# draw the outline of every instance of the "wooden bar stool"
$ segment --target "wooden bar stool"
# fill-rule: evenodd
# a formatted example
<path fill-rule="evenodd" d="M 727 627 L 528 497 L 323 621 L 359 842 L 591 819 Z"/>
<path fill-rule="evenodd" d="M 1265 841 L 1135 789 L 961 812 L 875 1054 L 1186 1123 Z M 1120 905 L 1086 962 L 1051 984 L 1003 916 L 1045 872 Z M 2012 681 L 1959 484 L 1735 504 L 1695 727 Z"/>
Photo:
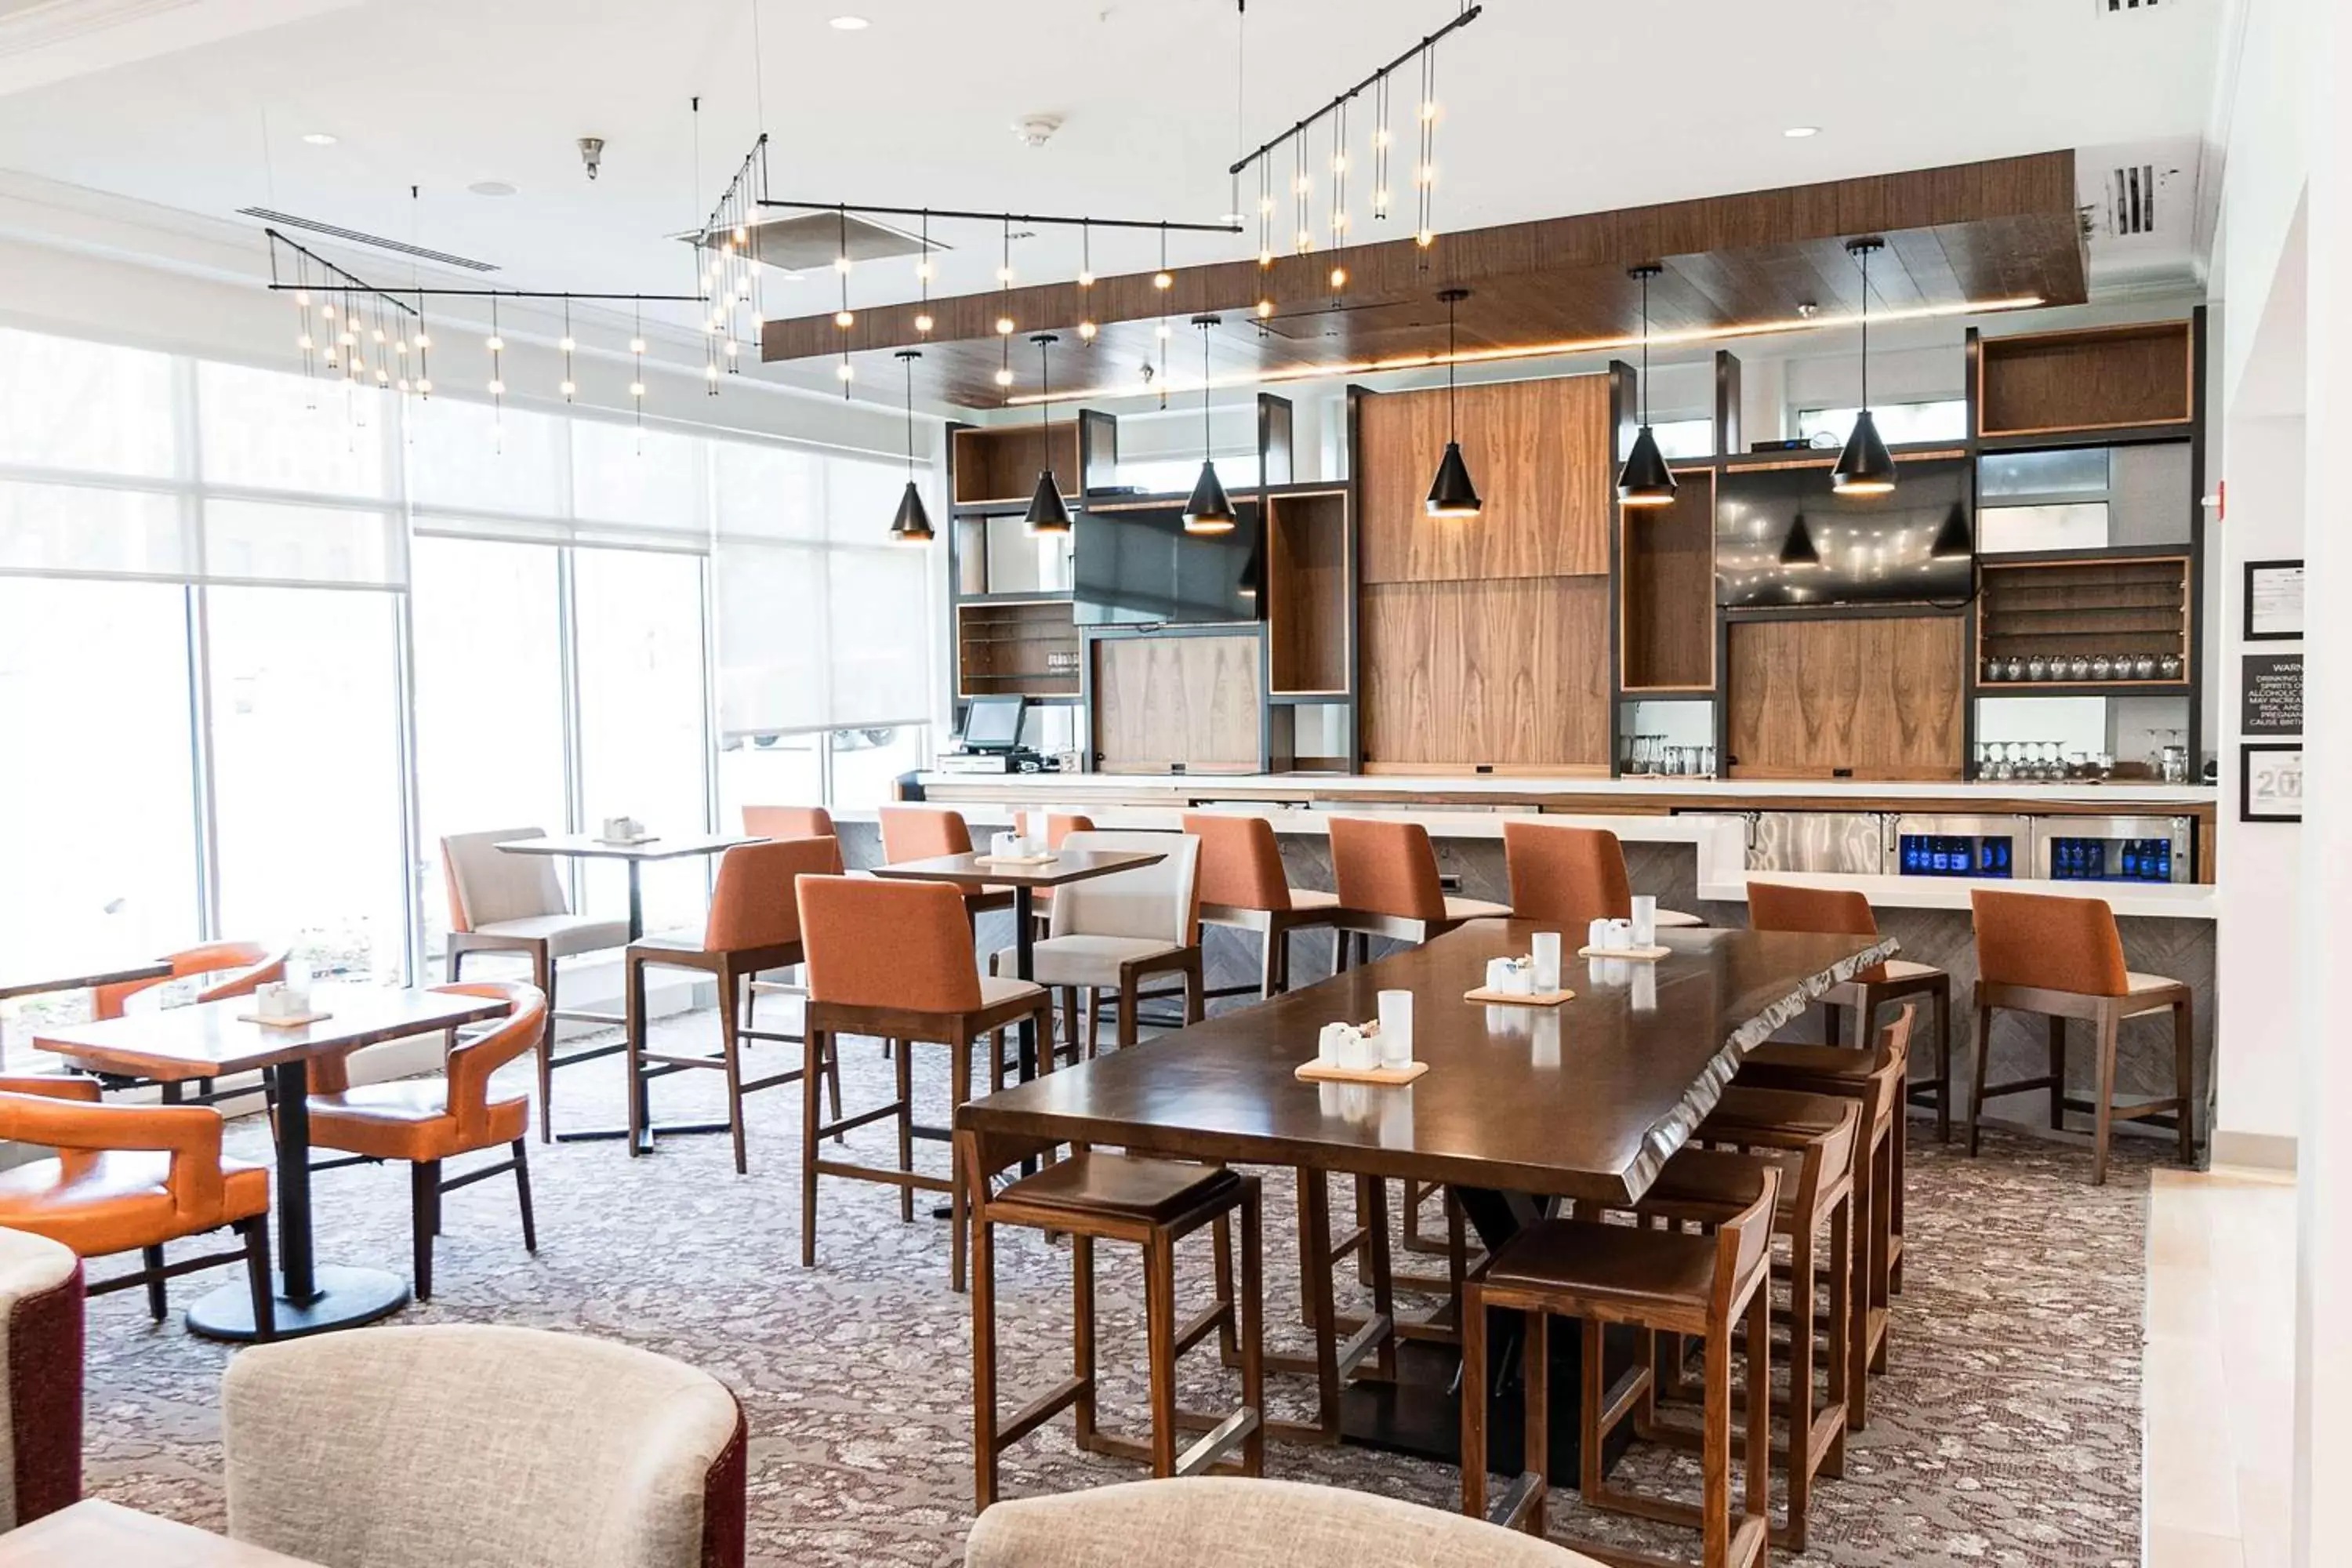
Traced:
<path fill-rule="evenodd" d="M 1848 1428 L 1858 1431 L 1867 1423 L 1867 1373 L 1885 1370 L 1891 1330 L 1891 1299 L 1898 1289 L 1904 1239 L 1901 1226 L 1906 1116 L 1902 1101 L 1917 1005 L 1906 1002 L 1896 1017 L 1882 1028 L 1876 1051 L 1865 1054 L 1832 1047 L 1766 1047 L 1752 1054 L 1735 1078 L 1734 1088 L 1759 1088 L 1855 1100 L 1860 1105 L 1864 1141 L 1854 1160 L 1853 1210 L 1857 1223 L 1853 1327 L 1847 1347 L 1846 1398 Z M 1720 1131 L 1738 1121 L 1738 1106 L 1719 1106 L 1709 1121 Z M 1775 1059 L 1760 1063 L 1756 1058 L 1769 1049 Z"/>
<path fill-rule="evenodd" d="M 1621 843 L 1612 832 L 1543 822 L 1539 819 L 1509 817 L 1502 824 L 1514 912 L 1524 918 L 1557 922 L 1581 945 L 1584 931 L 1594 919 L 1631 919 L 1632 895 Z M 1706 923 L 1696 915 L 1661 908 L 1656 913 L 1656 925 L 1661 929 L 1701 927 Z"/>
<path fill-rule="evenodd" d="M 629 1147 L 632 1156 L 650 1149 L 652 1138 L 661 1131 L 728 1131 L 731 1136 L 735 1168 L 740 1175 L 748 1172 L 743 1101 L 751 1092 L 799 1081 L 801 1068 L 748 1080 L 742 1075 L 741 1047 L 744 1039 L 798 1044 L 801 1037 L 752 1028 L 737 1015 L 745 986 L 761 971 L 802 963 L 804 956 L 793 884 L 801 875 L 829 875 L 839 864 L 836 841 L 820 837 L 738 845 L 722 854 L 704 931 L 698 939 L 682 935 L 646 937 L 630 944 L 625 952 L 629 1075 Z M 647 1047 L 646 971 L 656 966 L 709 973 L 716 980 L 721 1040 L 719 1055 L 660 1053 Z M 664 1130 L 652 1121 L 648 1088 L 652 1079 L 678 1071 L 717 1070 L 724 1074 L 730 1110 L 725 1123 Z M 839 1115 L 839 1063 L 828 1057 L 822 1061 Z"/>
<path fill-rule="evenodd" d="M 1051 1030 L 1052 1000 L 1045 988 L 1025 981 L 981 976 L 972 955 L 964 900 L 950 883 L 804 875 L 797 883 L 802 937 L 809 984 L 803 1106 L 802 1263 L 814 1267 L 819 1176 L 825 1175 L 882 1183 L 899 1188 L 901 1223 L 912 1223 L 915 1190 L 948 1193 L 951 1205 L 951 1284 L 960 1291 L 964 1284 L 967 1196 L 959 1164 L 947 1178 L 917 1172 L 914 1166 L 910 1041 L 942 1043 L 950 1050 L 950 1110 L 971 1098 L 971 1047 L 986 1039 L 990 1087 L 1000 1085 L 1006 1067 L 1001 1031 L 1034 1016 L 1043 1032 Z M 896 1097 L 891 1102 L 828 1122 L 821 1121 L 816 1086 L 818 1068 L 838 1058 L 835 1040 L 845 1033 L 898 1040 Z M 899 1164 L 891 1169 L 818 1157 L 822 1141 L 887 1118 L 897 1119 Z M 1053 1052 L 1039 1052 L 1040 1073 L 1052 1070 Z"/>
<path fill-rule="evenodd" d="M 976 1506 L 982 1512 L 997 1500 L 999 1457 L 1064 1408 L 1073 1408 L 1080 1448 L 1146 1461 L 1155 1478 L 1198 1475 L 1213 1469 L 1255 1477 L 1262 1473 L 1265 1435 L 1263 1410 L 1261 1200 L 1258 1178 L 1215 1166 L 1083 1150 L 992 1194 L 968 1133 L 960 1142 L 960 1164 L 972 1197 Z M 993 1252 L 995 1226 L 1018 1224 L 1071 1237 L 1074 1302 L 1074 1374 L 1027 1403 L 1008 1420 L 998 1415 Z M 1114 1436 L 1097 1429 L 1094 1244 L 1097 1239 L 1138 1244 L 1143 1251 L 1151 1431 L 1148 1443 Z M 1238 1294 L 1221 1278 L 1219 1300 L 1185 1324 L 1175 1321 L 1174 1244 L 1205 1226 L 1222 1228 L 1239 1214 L 1241 1276 Z M 1176 1407 L 1176 1363 L 1186 1352 L 1219 1330 L 1237 1337 L 1241 1363 L 1242 1405 L 1223 1417 L 1197 1417 Z M 1180 1426 L 1207 1429 L 1180 1455 L 1176 1445 Z M 1218 1463 L 1238 1447 L 1239 1463 Z"/>
<path fill-rule="evenodd" d="M 1486 1518 L 1487 1310 L 1513 1310 L 1527 1315 L 1523 1356 L 1527 1468 L 1510 1488 L 1496 1521 L 1543 1536 L 1549 1467 L 1548 1321 L 1554 1315 L 1581 1321 L 1580 1497 L 1587 1505 L 1699 1529 L 1705 1568 L 1748 1568 L 1765 1560 L 1769 1526 L 1770 1237 L 1781 1173 L 1774 1163 L 1724 1155 L 1738 1164 L 1721 1178 L 1723 1189 L 1742 1200 L 1709 1237 L 1573 1219 L 1542 1220 L 1507 1241 L 1466 1288 L 1465 1306 L 1461 1462 L 1465 1513 Z M 1603 1329 L 1612 1322 L 1634 1326 L 1650 1344 L 1661 1331 L 1705 1340 L 1701 1506 L 1619 1490 L 1605 1475 L 1602 1442 L 1653 1391 L 1654 1355 L 1611 1398 L 1603 1359 Z M 1736 1522 L 1731 1500 L 1732 1337 L 1744 1320 L 1747 1403 L 1743 1507 Z"/>
<path fill-rule="evenodd" d="M 1881 1008 L 1906 997 L 1926 996 L 1933 1003 L 1934 1075 L 1906 1088 L 1906 1104 L 1932 1097 L 1938 1142 L 1949 1142 L 1952 1107 L 1949 975 L 1938 967 L 1892 958 L 1833 987 L 1821 998 L 1826 1009 L 1828 1043 L 1843 1043 L 1843 1014 L 1850 1009 L 1855 1018 L 1854 1047 L 1867 1048 L 1874 1039 Z M 1873 909 L 1863 892 L 1796 887 L 1752 880 L 1748 885 L 1751 928 L 1759 931 L 1831 933 L 1875 938 L 1879 933 Z"/>
<path fill-rule="evenodd" d="M 1265 1371 L 1313 1378 L 1317 1385 L 1317 1417 L 1311 1424 L 1266 1419 L 1265 1432 L 1276 1440 L 1322 1447 L 1340 1441 L 1340 1389 L 1370 1358 L 1373 1363 L 1373 1376 L 1384 1381 L 1395 1376 L 1395 1349 L 1400 1329 L 1393 1304 L 1385 1184 L 1372 1177 L 1357 1177 L 1357 1225 L 1345 1236 L 1335 1237 L 1331 1230 L 1328 1173 L 1318 1168 L 1297 1172 L 1302 1324 L 1313 1331 L 1314 1351 L 1307 1355 L 1269 1354 L 1264 1357 Z M 1374 1299 L 1371 1315 L 1361 1318 L 1338 1313 L 1331 1271 L 1352 1255 L 1362 1258 Z M 1229 1248 L 1221 1235 L 1216 1257 L 1220 1294 L 1229 1293 Z M 1237 1352 L 1228 1346 L 1227 1365 L 1239 1365 Z"/>
<path fill-rule="evenodd" d="M 1632 1211 L 1641 1219 L 1714 1226 L 1737 1215 L 1750 1180 L 1746 1155 L 1772 1159 L 1781 1165 L 1780 1194 L 1772 1216 L 1773 1234 L 1790 1241 L 1789 1450 L 1781 1458 L 1788 1473 L 1788 1525 L 1775 1542 L 1794 1553 L 1804 1551 L 1810 1493 L 1816 1474 L 1843 1475 L 1847 1416 L 1846 1389 L 1858 1301 L 1853 1224 L 1860 1107 L 1849 1099 L 1732 1086 L 1685 1148 L 1670 1157 Z M 1816 1326 L 1824 1322 L 1816 1300 L 1816 1247 L 1824 1229 L 1828 1234 L 1829 1310 L 1826 1315 L 1826 1389 L 1817 1386 L 1814 1375 Z M 1654 1398 L 1635 1410 L 1636 1431 L 1644 1438 L 1696 1447 L 1703 1435 L 1656 1420 Z"/>
<path fill-rule="evenodd" d="M 968 825 L 960 814 L 947 808 L 914 805 L 882 805 L 877 811 L 884 858 L 886 864 L 974 853 Z M 980 913 L 1013 908 L 1014 896 L 1011 889 L 992 886 L 961 892 L 969 925 Z"/>
<path fill-rule="evenodd" d="M 1289 885 L 1271 823 L 1263 817 L 1190 811 L 1182 816 L 1182 830 L 1202 839 L 1201 917 L 1203 923 L 1257 932 L 1262 940 L 1260 999 L 1268 999 L 1289 989 L 1290 934 L 1297 930 L 1330 928 L 1338 913 L 1337 895 Z"/>
<path fill-rule="evenodd" d="M 1979 968 L 1973 1007 L 1973 1093 L 1968 1115 L 1968 1147 L 1971 1158 L 1979 1152 L 1978 1121 L 1986 1099 L 2043 1088 L 2048 1095 L 2050 1127 L 2062 1130 L 2066 1110 L 2094 1114 L 2094 1184 L 2105 1182 L 2112 1122 L 2118 1120 L 2169 1121 L 2177 1131 L 2179 1159 L 2184 1165 L 2194 1165 L 2192 992 L 2179 981 L 2127 971 L 2112 909 L 2102 900 L 1977 889 L 1971 895 Z M 2168 1010 L 2172 1016 L 2175 1090 L 2174 1095 L 2118 1105 L 2115 1094 L 2117 1036 L 2123 1020 Z M 2049 1069 L 2046 1076 L 1986 1087 L 1992 1015 L 1999 1009 L 2044 1015 L 2049 1024 Z M 2093 1102 L 2067 1096 L 2065 1085 L 2065 1023 L 2070 1017 L 2091 1023 L 2097 1053 L 2098 1090 Z"/>

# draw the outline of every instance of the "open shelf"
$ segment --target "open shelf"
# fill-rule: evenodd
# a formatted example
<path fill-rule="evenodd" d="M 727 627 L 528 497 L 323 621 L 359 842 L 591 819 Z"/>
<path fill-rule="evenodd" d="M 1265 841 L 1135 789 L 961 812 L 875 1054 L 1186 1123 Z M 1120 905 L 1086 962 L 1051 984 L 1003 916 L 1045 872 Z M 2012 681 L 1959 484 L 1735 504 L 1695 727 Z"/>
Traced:
<path fill-rule="evenodd" d="M 2179 657 L 2185 670 L 2191 645 L 2189 559 L 2187 555 L 2108 556 L 2026 562 L 1982 561 L 1979 603 L 1979 659 L 2152 655 Z M 1979 681 L 1980 693 L 2023 695 L 2061 687 L 2091 692 L 2167 694 L 2186 689 L 2187 681 L 2179 676 L 2167 679 Z"/>
<path fill-rule="evenodd" d="M 1040 472 L 1051 463 L 1066 496 L 1078 492 L 1081 471 L 1079 429 L 1075 421 L 1056 421 L 1049 435 L 1034 426 L 968 427 L 953 431 L 953 502 L 958 505 L 1024 505 L 1034 492 Z"/>
<path fill-rule="evenodd" d="M 1980 436 L 2009 437 L 2190 424 L 2194 409 L 2194 356 L 2190 321 L 2181 320 L 2075 331 L 1982 339 L 1979 345 L 1977 399 Z"/>
<path fill-rule="evenodd" d="M 1344 490 L 1272 495 L 1266 502 L 1265 595 L 1269 637 L 1269 685 L 1272 694 L 1345 694 L 1350 687 L 1352 662 L 1348 637 L 1348 605 L 1353 584 L 1349 571 L 1348 500 Z"/>
<path fill-rule="evenodd" d="M 1677 471 L 1679 486 L 1674 503 L 1661 508 L 1620 508 L 1621 681 L 1624 693 L 1712 692 L 1715 679 L 1715 486 L 1712 469 Z"/>
<path fill-rule="evenodd" d="M 960 696 L 1075 697 L 1080 693 L 1080 645 L 1071 602 L 1064 598 L 1019 601 L 963 601 L 956 606 L 958 643 L 958 691 Z"/>

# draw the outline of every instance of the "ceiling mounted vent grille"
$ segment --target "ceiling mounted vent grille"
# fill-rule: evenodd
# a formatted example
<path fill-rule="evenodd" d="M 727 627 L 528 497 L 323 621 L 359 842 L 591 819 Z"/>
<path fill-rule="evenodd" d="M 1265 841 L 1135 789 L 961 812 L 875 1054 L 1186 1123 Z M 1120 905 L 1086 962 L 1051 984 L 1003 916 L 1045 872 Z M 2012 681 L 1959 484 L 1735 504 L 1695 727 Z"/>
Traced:
<path fill-rule="evenodd" d="M 486 273 L 500 270 L 496 264 L 423 247 L 406 242 L 354 230 L 317 220 L 259 207 L 238 208 L 238 214 L 278 227 L 297 229 L 425 261 Z"/>
<path fill-rule="evenodd" d="M 2101 13 L 2106 15 L 2116 15 L 2158 9 L 2160 0 L 2093 0 Z"/>
<path fill-rule="evenodd" d="M 2123 239 L 2149 236 L 2176 227 L 2181 214 L 2174 210 L 2171 187 L 2179 169 L 2150 161 L 2113 164 L 2100 175 L 2098 187 L 2084 205 L 2085 230 L 2092 237 Z"/>

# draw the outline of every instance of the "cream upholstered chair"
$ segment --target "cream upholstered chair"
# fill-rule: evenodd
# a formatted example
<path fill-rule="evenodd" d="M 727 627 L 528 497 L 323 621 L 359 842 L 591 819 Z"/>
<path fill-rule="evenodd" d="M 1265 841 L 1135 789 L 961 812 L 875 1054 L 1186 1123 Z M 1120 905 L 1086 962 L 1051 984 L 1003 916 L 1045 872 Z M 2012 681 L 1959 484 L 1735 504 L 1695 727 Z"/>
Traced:
<path fill-rule="evenodd" d="M 1140 982 L 1156 973 L 1180 973 L 1183 978 L 1185 1020 L 1196 1023 L 1202 1016 L 1202 963 L 1199 931 L 1198 874 L 1201 839 L 1187 833 L 1070 832 L 1059 847 L 1065 851 L 1160 853 L 1158 863 L 1057 888 L 1049 935 L 1033 946 L 1033 980 L 1043 987 L 1066 993 L 1066 1016 L 1074 1007 L 1067 995 L 1078 988 L 1112 992 L 1117 997 L 1117 1042 L 1122 1048 L 1136 1044 Z M 1007 948 L 992 956 L 992 973 L 1012 974 L 1016 951 Z M 1087 1054 L 1092 1056 L 1096 1031 L 1090 1014 L 1087 1030 Z"/>
<path fill-rule="evenodd" d="M 623 1051 L 620 1043 L 588 1047 L 560 1058 L 555 1053 L 555 1027 L 559 1019 L 617 1026 L 626 1022 L 623 1016 L 559 1008 L 557 1005 L 556 961 L 625 946 L 631 937 L 627 922 L 572 913 L 551 857 L 505 853 L 498 844 L 547 837 L 541 828 L 522 828 L 454 835 L 441 840 L 449 908 L 446 980 L 462 981 L 462 959 L 471 952 L 503 952 L 527 956 L 532 966 L 531 982 L 548 1000 L 547 1022 L 537 1045 L 540 1131 L 541 1142 L 552 1139 L 552 1079 L 553 1069 Z"/>
<path fill-rule="evenodd" d="M 1486 1522 L 1372 1494 L 1280 1480 L 1198 1477 L 1103 1486 L 1078 1492 L 998 1503 L 979 1517 L 966 1542 L 966 1568 L 1599 1568 L 1588 1557 Z"/>
<path fill-rule="evenodd" d="M 83 1287 L 79 1257 L 68 1247 L 43 1237 L 0 1227 L 0 1532 L 71 1504 L 80 1496 L 83 1363 Z"/>
<path fill-rule="evenodd" d="M 453 1325 L 389 1328 L 254 1347 L 232 1360 L 222 1384 L 229 1536 L 310 1562 L 383 1568 L 741 1568 L 745 1552 L 745 1425 L 735 1395 L 714 1377 L 662 1355 L 586 1337 L 511 1327 Z"/>

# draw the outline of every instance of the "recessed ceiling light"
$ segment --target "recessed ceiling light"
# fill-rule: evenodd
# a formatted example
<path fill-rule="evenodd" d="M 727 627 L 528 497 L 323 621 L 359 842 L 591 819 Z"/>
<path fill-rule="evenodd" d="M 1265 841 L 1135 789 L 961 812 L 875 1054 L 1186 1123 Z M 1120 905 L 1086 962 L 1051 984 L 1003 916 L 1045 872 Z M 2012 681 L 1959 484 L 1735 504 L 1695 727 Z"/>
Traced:
<path fill-rule="evenodd" d="M 830 26 L 836 30 L 852 32 L 866 29 L 870 25 L 867 19 L 859 16 L 845 15 L 830 18 Z"/>
<path fill-rule="evenodd" d="M 506 197 L 517 194 L 517 187 L 511 183 L 495 180 L 486 180 L 471 184 L 467 188 L 474 195 L 488 197 Z"/>
<path fill-rule="evenodd" d="M 1785 138 L 1795 139 L 1808 138 L 1817 134 L 1821 127 L 1810 125 L 1800 125 L 1787 128 L 1782 132 Z"/>
<path fill-rule="evenodd" d="M 310 145 L 322 147 L 335 144 L 338 139 L 334 134 L 322 132 L 312 132 L 302 135 L 301 140 Z"/>

